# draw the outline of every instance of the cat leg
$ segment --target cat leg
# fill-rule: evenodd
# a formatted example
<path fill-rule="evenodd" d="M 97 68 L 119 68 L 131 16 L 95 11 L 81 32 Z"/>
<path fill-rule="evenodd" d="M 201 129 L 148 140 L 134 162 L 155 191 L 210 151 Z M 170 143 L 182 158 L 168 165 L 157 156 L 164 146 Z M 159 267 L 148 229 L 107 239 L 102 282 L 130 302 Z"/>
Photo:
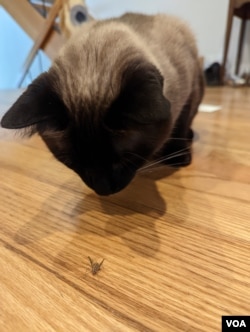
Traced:
<path fill-rule="evenodd" d="M 176 123 L 170 138 L 169 138 L 167 142 L 161 150 L 159 158 L 162 158 L 164 164 L 177 168 L 187 166 L 191 163 L 192 158 L 191 151 L 191 147 L 193 136 L 193 132 L 191 128 L 190 128 L 192 120 L 190 118 L 191 108 L 190 104 L 185 105 Z"/>
<path fill-rule="evenodd" d="M 163 148 L 159 157 L 163 159 L 163 163 L 176 168 L 184 166 L 188 166 L 192 160 L 192 153 L 191 148 L 193 137 L 194 136 L 191 127 L 193 119 L 198 111 L 199 104 L 200 104 L 204 94 L 204 79 L 202 70 L 198 69 L 197 76 L 193 87 L 193 91 L 188 101 L 184 107 L 179 117 L 176 122 L 171 136 Z"/>

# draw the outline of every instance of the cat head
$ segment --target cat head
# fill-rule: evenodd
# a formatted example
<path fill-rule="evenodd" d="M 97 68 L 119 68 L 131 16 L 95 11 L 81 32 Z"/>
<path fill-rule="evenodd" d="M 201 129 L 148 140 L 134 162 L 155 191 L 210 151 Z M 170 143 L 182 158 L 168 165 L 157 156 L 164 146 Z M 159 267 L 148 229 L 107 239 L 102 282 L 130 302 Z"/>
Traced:
<path fill-rule="evenodd" d="M 62 96 L 60 87 L 55 82 L 56 78 L 53 69 L 41 75 L 30 84 L 27 89 L 18 99 L 3 117 L 0 125 L 5 128 L 16 129 L 25 129 L 25 135 L 32 135 L 36 132 L 41 136 L 49 149 L 57 159 L 76 172 L 87 185 L 100 195 L 108 195 L 118 192 L 128 185 L 135 175 L 137 170 L 160 148 L 168 135 L 171 125 L 170 103 L 163 95 L 163 79 L 160 73 L 154 65 L 144 62 L 140 63 L 136 62 L 128 65 L 121 75 L 118 92 L 113 95 L 112 99 L 99 101 L 98 96 L 93 96 L 85 103 L 84 97 L 79 104 L 79 98 L 73 112 Z"/>

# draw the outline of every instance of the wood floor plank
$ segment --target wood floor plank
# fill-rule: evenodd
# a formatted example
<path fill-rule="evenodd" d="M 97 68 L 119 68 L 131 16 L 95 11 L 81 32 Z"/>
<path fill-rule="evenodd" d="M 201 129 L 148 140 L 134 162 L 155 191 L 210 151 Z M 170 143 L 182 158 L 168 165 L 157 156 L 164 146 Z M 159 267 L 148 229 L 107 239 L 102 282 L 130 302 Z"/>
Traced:
<path fill-rule="evenodd" d="M 9 134 L 0 128 L 0 304 L 0 331 L 39 331 L 138 331 L 209 332 L 220 331 L 222 315 L 250 315 L 250 145 L 250 97 L 249 88 L 211 88 L 206 91 L 204 102 L 222 106 L 222 110 L 212 113 L 199 113 L 194 123 L 195 137 L 193 162 L 189 167 L 175 171 L 160 166 L 140 173 L 128 188 L 120 193 L 109 197 L 99 197 L 86 187 L 76 175 L 55 160 L 40 139 L 35 136 L 29 140 L 9 139 Z M 102 267 L 98 274 L 92 276 L 88 256 L 99 263 L 104 258 Z"/>

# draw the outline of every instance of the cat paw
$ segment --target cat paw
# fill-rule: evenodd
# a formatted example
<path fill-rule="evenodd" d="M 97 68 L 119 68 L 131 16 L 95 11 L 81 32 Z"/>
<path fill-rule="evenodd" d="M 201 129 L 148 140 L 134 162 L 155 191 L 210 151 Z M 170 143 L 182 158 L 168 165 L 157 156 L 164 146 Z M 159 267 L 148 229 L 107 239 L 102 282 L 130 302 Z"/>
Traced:
<path fill-rule="evenodd" d="M 190 144 L 184 143 L 186 144 L 180 143 L 176 143 L 170 142 L 170 144 L 166 145 L 164 149 L 163 149 L 161 153 L 162 157 L 162 163 L 171 167 L 176 168 L 188 166 L 191 162 L 192 160 L 192 156 Z"/>
<path fill-rule="evenodd" d="M 189 129 L 188 134 L 188 138 L 189 140 L 193 140 L 194 134 L 193 130 L 190 128 Z"/>

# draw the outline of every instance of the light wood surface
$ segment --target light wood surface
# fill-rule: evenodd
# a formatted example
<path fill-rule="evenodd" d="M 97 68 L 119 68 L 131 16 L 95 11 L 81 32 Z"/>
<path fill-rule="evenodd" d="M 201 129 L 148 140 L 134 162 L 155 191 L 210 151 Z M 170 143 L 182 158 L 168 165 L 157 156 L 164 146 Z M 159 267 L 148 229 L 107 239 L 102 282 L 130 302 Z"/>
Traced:
<path fill-rule="evenodd" d="M 0 256 L 0 331 L 126 331 L 213 332 L 221 330 L 221 315 L 250 315 L 250 309 L 250 134 L 250 88 L 215 88 L 207 90 L 204 102 L 223 106 L 221 111 L 210 113 L 199 113 L 194 124 L 196 139 L 194 143 L 194 159 L 192 165 L 167 176 L 165 168 L 142 174 L 137 177 L 129 187 L 119 194 L 104 198 L 98 197 L 85 186 L 76 175 L 55 160 L 38 137 L 23 141 L 10 139 L 7 131 L 1 130 L 0 149 Z M 88 255 L 95 263 L 105 259 L 98 274 L 92 275 Z M 5 93 L 0 100 L 6 106 L 4 98 L 9 94 Z"/>

